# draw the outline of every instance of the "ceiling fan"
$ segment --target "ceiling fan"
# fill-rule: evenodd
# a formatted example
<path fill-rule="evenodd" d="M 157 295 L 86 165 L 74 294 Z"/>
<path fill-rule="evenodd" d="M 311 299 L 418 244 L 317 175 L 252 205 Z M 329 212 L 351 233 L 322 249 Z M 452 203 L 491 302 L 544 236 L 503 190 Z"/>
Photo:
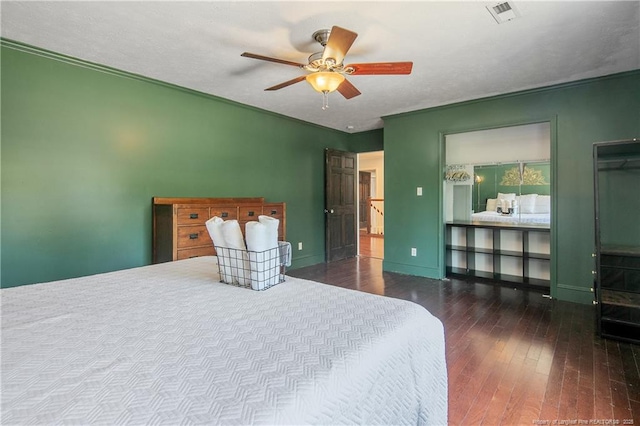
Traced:
<path fill-rule="evenodd" d="M 357 33 L 334 25 L 330 30 L 328 29 L 319 30 L 313 33 L 312 38 L 321 44 L 324 49 L 309 56 L 307 64 L 299 63 L 281 59 L 244 52 L 240 56 L 288 65 L 295 66 L 310 72 L 309 74 L 300 76 L 295 78 L 265 89 L 267 91 L 278 90 L 305 80 L 310 83 L 316 91 L 323 93 L 323 109 L 328 109 L 327 94 L 337 90 L 345 99 L 350 99 L 361 94 L 359 90 L 347 80 L 345 76 L 356 75 L 394 75 L 411 74 L 413 62 L 384 62 L 343 64 L 344 57 L 357 37 Z"/>

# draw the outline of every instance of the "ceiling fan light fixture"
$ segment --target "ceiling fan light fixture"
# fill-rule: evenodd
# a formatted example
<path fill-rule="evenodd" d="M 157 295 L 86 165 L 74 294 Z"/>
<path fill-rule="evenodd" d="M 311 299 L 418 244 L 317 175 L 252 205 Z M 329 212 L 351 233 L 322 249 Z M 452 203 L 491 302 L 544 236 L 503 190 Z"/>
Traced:
<path fill-rule="evenodd" d="M 329 93 L 335 91 L 345 79 L 344 75 L 334 72 L 316 72 L 306 76 L 306 81 L 317 91 L 321 93 Z"/>
<path fill-rule="evenodd" d="M 335 91 L 339 92 L 343 98 L 348 100 L 360 95 L 360 91 L 344 76 L 359 75 L 402 75 L 411 74 L 413 62 L 378 62 L 343 65 L 344 58 L 357 37 L 357 33 L 334 25 L 330 30 L 320 30 L 315 32 L 312 38 L 323 46 L 323 50 L 310 55 L 306 64 L 245 52 L 240 56 L 298 67 L 309 72 L 310 74 L 300 76 L 265 89 L 269 91 L 279 90 L 305 80 L 312 86 L 314 90 L 322 94 L 323 102 L 323 110 L 328 108 L 328 94 Z"/>

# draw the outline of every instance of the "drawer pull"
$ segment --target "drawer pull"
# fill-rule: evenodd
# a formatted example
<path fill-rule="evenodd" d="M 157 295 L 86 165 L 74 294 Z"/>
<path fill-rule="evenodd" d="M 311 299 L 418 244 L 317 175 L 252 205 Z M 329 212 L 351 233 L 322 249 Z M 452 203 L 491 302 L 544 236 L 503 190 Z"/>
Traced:
<path fill-rule="evenodd" d="M 276 215 L 277 214 L 277 210 L 271 210 L 271 215 Z"/>
<path fill-rule="evenodd" d="M 228 212 L 222 212 L 221 215 L 222 218 L 228 217 Z"/>
<path fill-rule="evenodd" d="M 189 238 L 192 240 L 194 239 L 198 239 L 198 236 L 200 236 L 196 233 L 191 233 L 193 234 L 189 234 Z"/>
<path fill-rule="evenodd" d="M 198 214 L 196 213 L 192 213 L 189 215 L 190 219 L 198 219 Z"/>
<path fill-rule="evenodd" d="M 254 211 L 249 211 L 248 213 L 248 217 L 249 215 L 250 217 L 255 215 Z"/>

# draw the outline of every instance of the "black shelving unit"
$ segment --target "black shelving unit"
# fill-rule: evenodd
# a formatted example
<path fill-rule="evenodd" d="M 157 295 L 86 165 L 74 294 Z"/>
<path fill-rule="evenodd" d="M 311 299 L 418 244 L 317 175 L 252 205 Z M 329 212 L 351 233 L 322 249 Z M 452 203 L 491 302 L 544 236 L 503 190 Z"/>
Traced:
<path fill-rule="evenodd" d="M 531 241 L 533 234 L 548 240 L 550 231 L 548 225 L 531 225 L 525 226 L 519 225 L 469 221 L 454 221 L 446 223 L 446 236 L 447 240 L 446 251 L 447 264 L 446 271 L 448 277 L 469 278 L 548 289 L 550 285 L 550 280 L 545 278 L 539 278 L 532 276 L 532 266 L 534 262 L 542 262 L 548 270 L 551 256 L 549 251 L 543 252 L 533 251 Z M 518 264 L 518 274 L 507 274 L 503 264 L 509 262 Z M 507 247 L 503 247 L 504 235 L 508 231 L 515 239 Z M 488 235 L 480 245 L 477 240 L 478 232 L 483 232 Z M 477 267 L 481 262 L 485 268 Z"/>
<path fill-rule="evenodd" d="M 597 307 L 598 332 L 601 336 L 640 344 L 640 224 L 638 213 L 640 206 L 639 188 L 640 184 L 640 140 L 630 140 L 596 143 L 593 148 L 594 168 L 595 242 L 595 253 L 596 265 L 594 289 Z"/>

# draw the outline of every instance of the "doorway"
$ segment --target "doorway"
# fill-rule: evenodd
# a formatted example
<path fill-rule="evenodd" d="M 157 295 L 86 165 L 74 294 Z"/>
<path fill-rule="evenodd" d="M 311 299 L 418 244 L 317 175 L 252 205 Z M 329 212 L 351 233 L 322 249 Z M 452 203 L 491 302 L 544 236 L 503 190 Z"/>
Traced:
<path fill-rule="evenodd" d="M 368 224 L 370 220 L 369 203 L 369 198 L 371 198 L 371 172 L 367 171 L 359 171 L 359 230 L 368 229 Z"/>
<path fill-rule="evenodd" d="M 358 163 L 359 189 L 358 193 L 359 239 L 359 247 L 358 254 L 363 257 L 384 258 L 384 151 L 378 151 L 358 154 Z"/>

